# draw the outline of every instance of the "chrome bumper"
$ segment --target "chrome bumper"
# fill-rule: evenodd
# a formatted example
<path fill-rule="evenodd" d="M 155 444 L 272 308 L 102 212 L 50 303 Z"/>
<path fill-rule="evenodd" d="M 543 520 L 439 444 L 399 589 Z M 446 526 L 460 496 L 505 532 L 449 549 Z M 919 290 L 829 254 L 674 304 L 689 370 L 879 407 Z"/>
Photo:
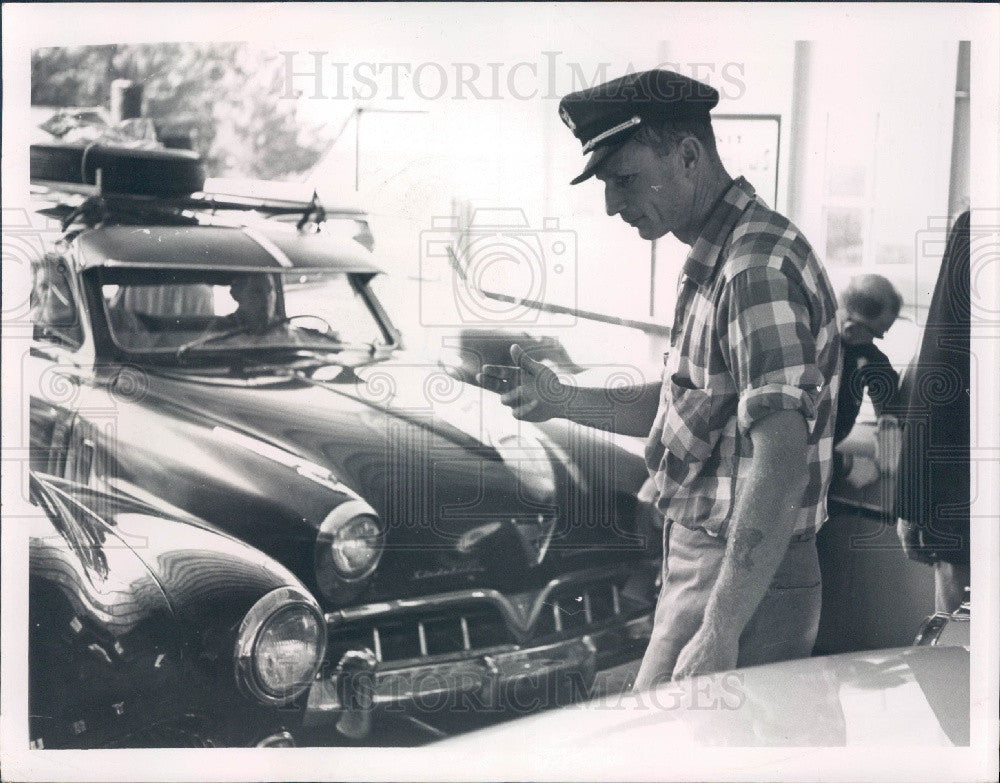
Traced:
<path fill-rule="evenodd" d="M 360 653 L 337 667 L 334 673 L 316 680 L 310 690 L 304 724 L 313 727 L 336 720 L 339 732 L 353 738 L 363 737 L 370 727 L 373 713 L 387 709 L 435 711 L 445 709 L 502 710 L 510 708 L 521 711 L 560 706 L 587 694 L 598 671 L 640 656 L 648 641 L 652 626 L 652 612 L 592 632 L 534 647 L 511 645 L 472 652 L 444 660 L 431 660 L 405 665 L 382 667 L 372 656 L 360 661 Z"/>

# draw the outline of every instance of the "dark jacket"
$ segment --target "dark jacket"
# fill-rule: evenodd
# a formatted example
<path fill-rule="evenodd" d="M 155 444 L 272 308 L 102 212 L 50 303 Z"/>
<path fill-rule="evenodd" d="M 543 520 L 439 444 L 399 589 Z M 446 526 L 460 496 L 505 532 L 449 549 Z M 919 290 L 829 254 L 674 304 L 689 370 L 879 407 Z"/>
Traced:
<path fill-rule="evenodd" d="M 899 376 L 883 352 L 871 343 L 850 345 L 842 342 L 843 363 L 834 436 L 834 445 L 843 440 L 851 431 L 861 408 L 864 390 L 867 390 L 877 414 L 897 414 L 896 399 L 899 383 Z"/>
<path fill-rule="evenodd" d="M 958 218 L 949 236 L 923 334 L 917 365 L 905 382 L 906 407 L 897 497 L 897 515 L 920 525 L 928 549 L 942 560 L 969 565 L 970 471 L 970 219 L 968 210 Z"/>

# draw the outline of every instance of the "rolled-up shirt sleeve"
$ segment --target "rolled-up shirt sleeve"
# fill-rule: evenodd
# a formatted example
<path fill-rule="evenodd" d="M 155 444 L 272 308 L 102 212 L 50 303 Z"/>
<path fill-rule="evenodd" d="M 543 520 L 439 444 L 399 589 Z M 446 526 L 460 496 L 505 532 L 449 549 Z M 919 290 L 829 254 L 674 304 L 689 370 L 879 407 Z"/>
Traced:
<path fill-rule="evenodd" d="M 768 265 L 754 265 L 735 274 L 724 289 L 722 303 L 715 313 L 726 322 L 717 326 L 724 359 L 736 383 L 739 393 L 737 420 L 739 429 L 747 434 L 757 421 L 778 410 L 799 410 L 804 417 L 811 435 L 816 416 L 816 406 L 824 379 L 816 364 L 816 341 L 811 327 L 812 319 L 808 299 L 799 276 L 779 261 L 773 261 Z"/>

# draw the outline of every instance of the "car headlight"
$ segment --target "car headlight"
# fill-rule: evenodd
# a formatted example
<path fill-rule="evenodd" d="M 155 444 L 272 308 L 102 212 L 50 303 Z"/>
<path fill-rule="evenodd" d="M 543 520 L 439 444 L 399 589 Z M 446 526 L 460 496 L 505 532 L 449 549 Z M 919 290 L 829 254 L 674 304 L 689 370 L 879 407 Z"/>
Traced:
<path fill-rule="evenodd" d="M 241 688 L 255 698 L 270 704 L 284 704 L 295 699 L 309 687 L 323 661 L 326 645 L 326 631 L 325 620 L 315 599 L 303 590 L 295 587 L 281 587 L 263 596 L 246 614 L 239 628 L 235 652 L 237 681 Z"/>
<path fill-rule="evenodd" d="M 368 504 L 360 500 L 348 500 L 331 511 L 324 520 L 317 535 L 315 561 L 317 582 L 322 593 L 331 600 L 338 600 L 344 597 L 344 589 L 361 582 L 375 571 L 384 550 L 384 530 L 377 514 Z"/>

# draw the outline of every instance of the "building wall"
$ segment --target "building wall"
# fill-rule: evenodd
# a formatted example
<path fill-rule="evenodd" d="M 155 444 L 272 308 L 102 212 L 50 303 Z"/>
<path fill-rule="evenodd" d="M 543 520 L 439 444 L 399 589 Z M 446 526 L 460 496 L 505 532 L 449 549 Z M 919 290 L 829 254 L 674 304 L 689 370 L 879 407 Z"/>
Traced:
<path fill-rule="evenodd" d="M 849 58 L 837 43 L 716 39 L 709 35 L 671 39 L 669 18 L 642 26 L 605 31 L 594 46 L 554 51 L 543 32 L 519 38 L 501 34 L 490 53 L 498 74 L 494 84 L 481 55 L 465 52 L 481 73 L 475 88 L 456 89 L 453 76 L 442 99 L 423 100 L 411 92 L 396 100 L 373 101 L 351 122 L 344 102 L 330 103 L 331 123 L 347 120 L 345 132 L 315 173 L 322 195 L 333 201 L 354 201 L 372 210 L 377 244 L 389 267 L 411 279 L 415 291 L 401 302 L 414 339 L 432 350 L 448 327 L 456 325 L 556 330 L 580 362 L 603 362 L 622 356 L 637 357 L 645 372 L 655 372 L 663 340 L 582 320 L 493 311 L 435 316 L 427 311 L 454 297 L 447 259 L 428 258 L 426 240 L 443 231 L 458 231 L 479 209 L 505 210 L 511 223 L 494 223 L 499 243 L 478 242 L 477 248 L 517 256 L 508 264 L 493 264 L 489 284 L 511 294 L 666 325 L 671 323 L 677 277 L 688 248 L 669 235 L 651 246 L 622 221 L 605 216 L 602 187 L 595 179 L 571 188 L 568 183 L 585 163 L 577 142 L 558 118 L 556 107 L 561 94 L 626 72 L 664 65 L 710 81 L 722 93 L 717 115 L 776 115 L 780 120 L 777 198 L 758 182 L 761 195 L 801 226 L 839 288 L 860 271 L 877 271 L 891 278 L 903 294 L 912 328 L 901 325 L 887 342 L 891 358 L 905 364 L 933 286 L 943 244 L 934 239 L 948 219 L 958 43 L 898 40 L 884 46 L 853 49 Z M 535 234 L 537 244 L 520 255 L 503 244 L 513 230 Z M 747 174 L 757 147 L 751 139 L 747 151 L 728 160 L 732 175 Z M 568 253 L 556 258 L 543 249 L 558 232 L 567 239 Z M 411 59 L 419 64 L 421 47 L 415 42 Z"/>

